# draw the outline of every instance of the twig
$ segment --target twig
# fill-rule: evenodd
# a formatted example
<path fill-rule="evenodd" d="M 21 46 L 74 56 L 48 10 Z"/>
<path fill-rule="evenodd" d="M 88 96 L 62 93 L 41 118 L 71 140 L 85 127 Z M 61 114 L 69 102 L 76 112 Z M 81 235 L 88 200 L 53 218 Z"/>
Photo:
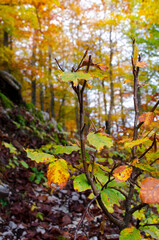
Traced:
<path fill-rule="evenodd" d="M 76 70 L 73 71 L 77 72 L 79 70 L 84 60 L 87 55 L 89 49 L 88 47 L 84 54 Z"/>
<path fill-rule="evenodd" d="M 135 64 L 134 66 L 133 56 L 132 58 L 133 69 L 134 83 L 134 106 L 135 112 L 134 125 L 134 129 L 133 140 L 137 140 L 137 134 L 138 132 L 137 123 L 139 115 L 138 105 L 137 100 L 137 92 L 138 88 L 137 86 L 139 71 L 139 67 L 136 68 Z M 136 151 L 137 147 L 135 145 L 132 149 L 133 158 L 136 158 Z M 138 60 L 141 61 L 141 55 L 139 55 Z M 135 43 L 133 40 L 133 48 L 134 50 L 134 45 Z"/>
<path fill-rule="evenodd" d="M 143 203 L 139 204 L 139 205 L 134 207 L 129 210 L 129 213 L 132 214 L 136 211 L 139 210 L 148 205 L 147 203 Z"/>
<path fill-rule="evenodd" d="M 114 189 L 119 192 L 124 196 L 125 196 L 125 199 L 127 197 L 126 193 L 121 190 L 122 189 L 117 189 L 116 187 L 112 187 L 110 188 Z"/>
<path fill-rule="evenodd" d="M 154 139 L 151 145 L 139 158 L 140 159 L 141 159 L 145 156 L 147 152 L 151 150 L 151 149 L 154 145 L 156 141 L 156 133 L 154 136 Z"/>
<path fill-rule="evenodd" d="M 150 165 L 151 167 L 158 159 L 159 161 L 159 158 L 155 159 Z"/>
<path fill-rule="evenodd" d="M 64 70 L 60 65 L 57 59 L 55 57 L 55 60 L 60 70 L 64 72 Z"/>
<path fill-rule="evenodd" d="M 151 226 L 159 226 L 159 223 L 155 223 L 153 224 L 148 224 L 140 225 L 140 227 Z"/>
<path fill-rule="evenodd" d="M 154 112 L 157 107 L 159 104 L 159 99 L 157 102 L 151 110 L 150 112 Z M 144 122 L 140 122 L 137 127 L 139 129 L 142 125 Z"/>
<path fill-rule="evenodd" d="M 86 73 L 88 73 L 91 62 L 91 55 L 89 55 L 88 65 L 87 66 Z"/>
<path fill-rule="evenodd" d="M 80 221 L 77 226 L 74 237 L 74 240 L 78 239 L 77 238 L 77 233 L 82 223 L 83 222 L 86 215 L 88 211 L 91 204 L 96 200 L 98 196 L 95 196 L 89 203 L 87 206 L 87 207 Z"/>
<path fill-rule="evenodd" d="M 93 178 L 94 168 L 95 164 L 95 160 L 97 152 L 97 149 L 93 157 L 92 169 L 91 176 L 92 180 Z"/>

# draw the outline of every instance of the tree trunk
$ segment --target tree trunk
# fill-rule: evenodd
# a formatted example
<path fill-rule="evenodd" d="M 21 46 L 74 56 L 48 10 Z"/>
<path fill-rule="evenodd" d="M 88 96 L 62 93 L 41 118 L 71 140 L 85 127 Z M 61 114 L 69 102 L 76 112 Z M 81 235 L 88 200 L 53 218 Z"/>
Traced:
<path fill-rule="evenodd" d="M 76 122 L 77 134 L 80 134 L 80 130 L 79 121 L 79 108 L 77 96 L 75 96 L 75 110 Z"/>
<path fill-rule="evenodd" d="M 114 88 L 112 74 L 112 67 L 113 51 L 112 35 L 112 26 L 110 26 L 109 36 L 110 50 L 110 58 L 109 71 L 110 87 L 110 107 L 108 117 L 108 134 L 110 134 L 111 130 L 112 121 L 111 120 L 112 113 L 114 105 Z"/>
<path fill-rule="evenodd" d="M 138 88 L 137 95 L 137 99 L 139 112 L 139 116 L 142 112 L 141 101 L 141 93 L 140 88 Z"/>
<path fill-rule="evenodd" d="M 44 111 L 44 93 L 43 86 L 44 85 L 40 84 L 40 101 L 41 111 Z"/>
<path fill-rule="evenodd" d="M 61 102 L 59 110 L 58 119 L 57 121 L 60 122 L 61 118 L 65 119 L 64 118 L 64 111 L 65 99 L 66 95 L 64 93 L 64 95 Z"/>
<path fill-rule="evenodd" d="M 125 123 L 124 112 L 123 99 L 123 91 L 121 86 L 120 88 L 120 97 L 121 111 L 121 115 L 122 125 L 124 129 L 125 127 Z"/>
<path fill-rule="evenodd" d="M 36 81 L 34 72 L 32 72 L 32 77 L 31 75 L 32 83 L 32 96 L 31 94 L 32 98 L 31 101 L 34 106 L 36 106 Z M 35 57 L 37 55 L 35 54 L 36 50 L 36 46 L 34 41 L 34 37 L 33 36 L 33 41 L 32 56 L 31 65 L 34 69 L 36 61 Z"/>
<path fill-rule="evenodd" d="M 31 100 L 32 104 L 34 104 L 35 107 L 36 105 L 36 80 L 33 80 L 32 83 L 32 102 Z"/>
<path fill-rule="evenodd" d="M 4 30 L 3 39 L 3 45 L 6 47 L 10 46 L 9 45 L 9 36 L 7 32 L 5 31 Z"/>
<path fill-rule="evenodd" d="M 103 93 L 103 97 L 104 107 L 104 111 L 105 115 L 104 113 L 105 117 L 105 128 L 108 133 L 108 118 L 107 107 L 107 103 L 105 89 L 105 84 L 104 80 L 100 83 L 102 83 Z"/>
<path fill-rule="evenodd" d="M 54 88 L 51 77 L 51 71 L 52 73 L 51 65 L 51 61 L 52 55 L 50 46 L 48 46 L 48 52 L 49 62 L 48 77 L 50 84 L 50 93 L 51 97 L 50 104 L 51 113 L 51 117 L 55 118 L 55 101 Z"/>

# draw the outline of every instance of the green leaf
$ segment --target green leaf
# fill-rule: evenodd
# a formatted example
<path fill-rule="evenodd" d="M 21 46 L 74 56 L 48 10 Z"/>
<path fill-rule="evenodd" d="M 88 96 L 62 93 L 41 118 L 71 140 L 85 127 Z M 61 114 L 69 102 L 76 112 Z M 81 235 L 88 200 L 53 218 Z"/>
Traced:
<path fill-rule="evenodd" d="M 141 240 L 141 238 L 140 231 L 134 227 L 128 227 L 130 228 L 125 228 L 125 229 L 121 231 L 120 235 L 119 240 Z"/>
<path fill-rule="evenodd" d="M 20 162 L 23 167 L 28 169 L 29 167 L 29 166 L 25 161 L 21 160 Z"/>
<path fill-rule="evenodd" d="M 66 154 L 70 154 L 74 151 L 77 151 L 81 149 L 76 145 L 70 146 L 57 145 L 53 147 L 55 148 L 54 154 L 61 154 L 65 153 Z"/>
<path fill-rule="evenodd" d="M 91 73 L 92 77 L 97 78 L 101 80 L 103 80 L 103 79 L 108 77 L 108 73 L 107 75 L 106 73 L 101 71 L 102 70 L 96 69 L 95 71 L 91 71 Z"/>
<path fill-rule="evenodd" d="M 106 174 L 104 170 L 106 169 L 103 168 L 105 167 L 99 164 L 96 164 L 95 162 L 93 174 L 95 178 L 96 177 L 103 186 L 108 180 L 108 176 L 106 176 Z M 101 169 L 102 167 L 103 169 L 103 170 Z"/>
<path fill-rule="evenodd" d="M 113 142 L 111 138 L 107 137 L 107 136 L 100 133 L 98 133 L 90 132 L 87 137 L 87 141 L 88 140 L 90 145 L 93 145 L 98 151 L 102 150 L 104 146 L 107 146 L 109 148 L 113 146 Z"/>
<path fill-rule="evenodd" d="M 113 206 L 114 204 L 119 205 L 120 205 L 119 202 L 120 201 L 119 196 L 123 199 L 120 200 L 123 200 L 124 198 L 122 194 L 120 194 L 122 193 L 118 194 L 119 192 L 117 190 L 110 188 L 105 188 L 107 189 L 103 189 L 101 193 L 101 197 L 104 204 L 108 210 L 109 211 L 112 213 L 113 212 L 114 212 Z"/>
<path fill-rule="evenodd" d="M 36 151 L 38 150 L 31 149 L 27 149 L 25 150 L 27 153 L 27 157 L 31 159 L 32 160 L 36 161 L 38 163 L 42 162 L 45 163 L 53 162 L 55 161 L 55 157 L 52 155 L 46 153 L 40 152 Z"/>
<path fill-rule="evenodd" d="M 87 180 L 86 176 L 84 175 L 86 174 L 81 174 L 79 175 L 75 178 L 73 183 L 74 187 L 74 189 L 79 191 L 80 192 L 84 191 L 88 189 L 91 189 L 91 187 Z"/>
<path fill-rule="evenodd" d="M 73 82 L 74 86 L 77 86 L 79 82 L 79 80 L 92 80 L 92 78 L 91 74 L 79 71 L 80 72 L 64 72 L 59 75 L 59 78 L 64 82 Z"/>
<path fill-rule="evenodd" d="M 43 213 L 39 212 L 36 214 L 36 218 L 38 218 L 43 221 L 44 217 L 43 218 Z"/>
<path fill-rule="evenodd" d="M 140 227 L 140 230 L 144 231 L 144 232 L 149 234 L 153 239 L 159 239 L 159 232 L 157 227 L 155 226 L 146 226 L 144 227 Z"/>
<path fill-rule="evenodd" d="M 17 154 L 15 153 L 17 153 L 17 149 L 10 143 L 4 142 L 1 143 L 7 148 L 9 148 L 10 152 L 11 153 Z"/>

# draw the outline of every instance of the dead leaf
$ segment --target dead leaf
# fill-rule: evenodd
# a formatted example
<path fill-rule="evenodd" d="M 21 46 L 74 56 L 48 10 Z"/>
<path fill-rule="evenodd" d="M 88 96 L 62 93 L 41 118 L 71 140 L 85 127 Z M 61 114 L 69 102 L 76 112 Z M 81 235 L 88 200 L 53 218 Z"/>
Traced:
<path fill-rule="evenodd" d="M 137 62 L 136 66 L 142 68 L 144 68 L 148 66 L 148 63 L 146 63 L 143 61 L 139 62 Z"/>
<path fill-rule="evenodd" d="M 159 203 L 159 179 L 151 178 L 153 177 L 149 177 L 145 179 L 141 182 L 140 197 L 142 202 L 145 203 L 152 204 Z"/>

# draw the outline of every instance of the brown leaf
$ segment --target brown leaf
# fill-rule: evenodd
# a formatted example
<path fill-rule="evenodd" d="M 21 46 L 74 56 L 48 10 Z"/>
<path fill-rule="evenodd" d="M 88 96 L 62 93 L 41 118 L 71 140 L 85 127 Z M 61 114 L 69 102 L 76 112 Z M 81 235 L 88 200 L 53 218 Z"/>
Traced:
<path fill-rule="evenodd" d="M 144 122 L 143 126 L 146 126 L 144 127 L 148 126 L 153 122 L 154 118 L 154 113 L 152 112 L 146 112 L 148 113 L 143 113 L 143 114 L 139 116 L 139 122 Z"/>
<path fill-rule="evenodd" d="M 109 69 L 108 68 L 105 64 L 101 63 L 96 63 L 98 64 L 94 64 L 94 66 L 105 72 Z"/>
<path fill-rule="evenodd" d="M 142 202 L 145 203 L 152 204 L 159 203 L 159 179 L 151 178 L 153 177 L 149 177 L 145 179 L 141 182 L 140 197 Z"/>
<path fill-rule="evenodd" d="M 90 66 L 92 66 L 96 67 L 105 72 L 109 69 L 108 68 L 104 63 L 93 63 L 91 59 Z M 89 61 L 90 60 L 87 60 L 83 61 L 83 62 L 80 67 L 87 66 Z"/>

